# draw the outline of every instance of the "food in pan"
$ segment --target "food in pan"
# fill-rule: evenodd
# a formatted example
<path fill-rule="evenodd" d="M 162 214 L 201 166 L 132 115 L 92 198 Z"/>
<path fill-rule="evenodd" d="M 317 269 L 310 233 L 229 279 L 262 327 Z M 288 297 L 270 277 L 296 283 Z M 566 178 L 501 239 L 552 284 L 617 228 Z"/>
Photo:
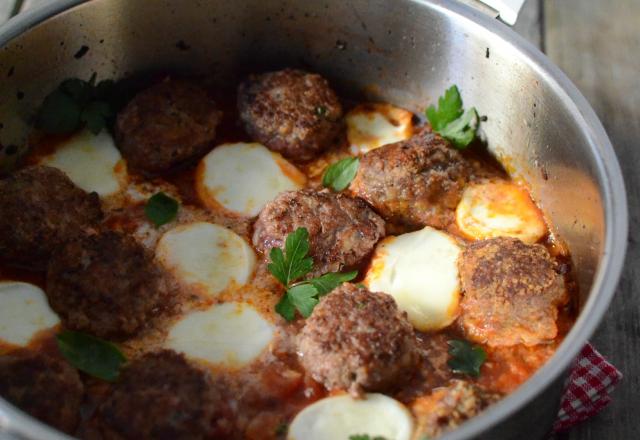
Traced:
<path fill-rule="evenodd" d="M 252 75 L 238 82 L 231 93 L 203 78 L 153 77 L 132 95 L 122 95 L 117 82 L 67 79 L 43 101 L 22 167 L 0 181 L 0 394 L 23 410 L 61 430 L 84 439 L 368 439 L 409 440 L 439 437 L 480 413 L 522 384 L 552 355 L 573 322 L 575 290 L 569 257 L 522 181 L 508 177 L 475 136 L 481 120 L 475 108 L 464 110 L 458 89 L 452 86 L 423 117 L 388 103 L 355 102 L 338 96 L 320 74 L 291 69 Z"/>

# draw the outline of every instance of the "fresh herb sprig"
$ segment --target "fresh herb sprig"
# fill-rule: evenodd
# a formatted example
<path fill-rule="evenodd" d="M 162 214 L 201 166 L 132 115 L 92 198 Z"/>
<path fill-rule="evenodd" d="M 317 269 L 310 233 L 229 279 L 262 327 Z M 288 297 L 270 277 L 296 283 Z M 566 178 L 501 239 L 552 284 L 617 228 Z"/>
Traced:
<path fill-rule="evenodd" d="M 331 272 L 308 280 L 298 281 L 313 270 L 313 259 L 308 256 L 309 248 L 309 231 L 305 228 L 298 228 L 286 237 L 284 251 L 279 248 L 272 248 L 269 255 L 271 261 L 267 267 L 271 274 L 286 287 L 286 292 L 276 306 L 276 312 L 288 321 L 292 321 L 295 317 L 296 310 L 305 318 L 309 317 L 321 297 L 327 294 L 344 282 L 354 279 L 357 275 L 357 271 L 341 273 Z"/>
<path fill-rule="evenodd" d="M 454 373 L 463 374 L 474 377 L 478 377 L 480 374 L 480 369 L 487 357 L 485 350 L 481 346 L 473 345 L 465 340 L 448 340 L 449 350 L 448 352 L 451 357 L 448 361 L 448 365 Z"/>
<path fill-rule="evenodd" d="M 115 381 L 119 375 L 120 369 L 127 360 L 126 358 L 116 346 L 111 343 L 84 333 L 72 331 L 64 331 L 56 336 L 56 340 L 59 350 L 66 360 L 77 369 L 97 378 L 110 382 Z"/>
<path fill-rule="evenodd" d="M 463 103 L 457 86 L 453 85 L 439 99 L 437 108 L 433 105 L 426 109 L 426 115 L 430 123 L 433 130 L 451 142 L 457 149 L 466 149 L 475 138 L 479 122 L 479 118 L 476 109 L 472 107 L 465 112 L 463 107 Z"/>
<path fill-rule="evenodd" d="M 329 166 L 326 171 L 323 177 L 323 186 L 331 188 L 337 192 L 341 191 L 347 188 L 356 175 L 359 167 L 359 159 L 356 157 L 350 157 L 341 160 Z"/>
<path fill-rule="evenodd" d="M 176 217 L 179 207 L 179 203 L 174 199 L 167 195 L 163 192 L 159 192 L 148 199 L 144 209 L 145 214 L 150 221 L 157 227 L 161 226 L 172 221 Z"/>
<path fill-rule="evenodd" d="M 56 89 L 46 96 L 39 110 L 36 120 L 36 127 L 48 134 L 70 134 L 81 128 L 85 127 L 95 134 L 97 134 L 109 125 L 116 113 L 113 97 L 114 82 L 110 80 L 105 80 L 96 84 L 96 76 L 95 74 L 87 81 L 76 78 L 67 79 L 61 82 Z"/>

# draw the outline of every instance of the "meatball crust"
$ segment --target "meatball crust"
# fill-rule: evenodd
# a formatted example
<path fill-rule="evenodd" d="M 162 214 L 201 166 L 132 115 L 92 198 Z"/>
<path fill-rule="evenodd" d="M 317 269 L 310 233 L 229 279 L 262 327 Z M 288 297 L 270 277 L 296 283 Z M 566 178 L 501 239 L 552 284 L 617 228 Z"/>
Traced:
<path fill-rule="evenodd" d="M 451 223 L 464 186 L 469 178 L 470 168 L 460 153 L 439 136 L 426 130 L 407 140 L 387 145 L 369 152 L 362 156 L 357 174 L 350 186 L 351 191 L 371 204 L 375 210 L 389 222 L 417 229 L 427 225 L 439 228 L 444 228 Z"/>
<path fill-rule="evenodd" d="M 164 173 L 183 163 L 196 159 L 208 152 L 213 146 L 216 130 L 222 116 L 215 103 L 208 95 L 206 90 L 194 83 L 186 80 L 166 79 L 137 94 L 118 114 L 115 129 L 115 139 L 129 166 L 148 175 L 156 175 Z"/>
<path fill-rule="evenodd" d="M 468 338 L 492 346 L 510 346 L 522 343 L 526 345 L 535 345 L 555 338 L 557 334 L 556 320 L 559 306 L 567 302 L 568 296 L 563 277 L 558 272 L 559 268 L 544 247 L 538 244 L 528 245 L 515 238 L 496 238 L 472 243 L 465 248 L 459 261 L 459 268 L 464 295 L 461 304 L 461 314 L 459 321 Z"/>
<path fill-rule="evenodd" d="M 28 267 L 34 269 L 44 269 L 54 249 L 87 229 L 95 226 L 102 217 L 99 198 L 96 193 L 89 194 L 79 188 L 61 171 L 55 168 L 44 166 L 32 166 L 16 172 L 0 182 L 0 258 L 8 264 Z"/>
<path fill-rule="evenodd" d="M 280 153 L 287 158 L 299 162 L 309 161 L 327 147 L 340 134 L 342 127 L 341 120 L 343 112 L 338 98 L 325 79 L 319 75 L 292 69 L 284 70 L 251 76 L 238 87 L 238 106 L 241 119 L 248 134 L 269 148 Z"/>
<path fill-rule="evenodd" d="M 94 426 L 104 439 L 143 440 L 214 439 L 229 438 L 231 423 L 225 411 L 226 407 L 225 400 L 214 386 L 208 373 L 193 366 L 181 355 L 169 350 L 164 350 L 154 353 L 149 353 L 134 361 L 122 371 L 120 380 L 114 386 L 109 396 L 98 409 Z"/>
<path fill-rule="evenodd" d="M 76 428 L 79 420 L 79 410 L 83 399 L 84 389 L 76 370 L 65 361 L 56 357 L 40 354 L 24 352 L 0 357 L 0 395 L 23 410 L 41 421 L 67 433 L 72 434 Z"/>
<path fill-rule="evenodd" d="M 271 248 L 284 246 L 287 235 L 301 227 L 308 229 L 310 246 L 309 254 L 314 262 L 314 269 L 310 276 L 318 276 L 328 272 L 336 272 L 346 268 L 353 268 L 362 263 L 385 233 L 384 222 L 363 200 L 327 191 L 302 190 L 282 193 L 263 208 L 254 226 L 253 245 L 266 256 Z"/>
<path fill-rule="evenodd" d="M 477 415 L 489 406 L 499 400 L 501 396 L 495 393 L 490 393 L 467 381 L 454 379 L 445 387 L 435 389 L 431 395 L 419 399 L 416 406 L 417 424 L 416 432 L 418 437 L 436 438 L 456 428 L 465 421 Z"/>
<path fill-rule="evenodd" d="M 418 359 L 417 343 L 413 329 L 407 319 L 406 314 L 399 311 L 393 298 L 387 294 L 369 291 L 351 284 L 344 284 L 320 300 L 298 337 L 297 343 L 302 365 L 318 381 L 324 384 L 329 390 L 338 389 L 348 389 L 353 396 L 360 396 L 365 391 L 382 391 L 388 389 L 405 376 L 408 370 L 415 366 Z"/>
<path fill-rule="evenodd" d="M 101 232 L 71 241 L 53 254 L 47 275 L 47 295 L 51 306 L 60 317 L 65 327 L 74 330 L 84 331 L 102 338 L 117 340 L 123 340 L 135 335 L 144 328 L 155 318 L 170 310 L 176 302 L 165 275 L 142 246 L 132 239 L 116 232 Z"/>

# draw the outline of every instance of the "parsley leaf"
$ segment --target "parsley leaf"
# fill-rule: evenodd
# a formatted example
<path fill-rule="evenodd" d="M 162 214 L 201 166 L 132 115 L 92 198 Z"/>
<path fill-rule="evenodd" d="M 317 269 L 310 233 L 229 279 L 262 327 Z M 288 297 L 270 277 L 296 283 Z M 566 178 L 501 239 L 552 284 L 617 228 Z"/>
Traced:
<path fill-rule="evenodd" d="M 354 279 L 358 275 L 357 271 L 342 273 L 328 273 L 315 278 L 294 284 L 298 280 L 313 270 L 313 259 L 307 255 L 309 251 L 309 231 L 305 228 L 298 228 L 286 237 L 284 251 L 279 248 L 272 248 L 269 254 L 271 262 L 267 265 L 268 271 L 286 287 L 286 292 L 275 307 L 276 312 L 289 322 L 295 318 L 296 309 L 305 319 L 310 316 L 320 297 L 327 294 L 344 282 Z"/>
<path fill-rule="evenodd" d="M 87 82 L 77 78 L 73 78 L 65 80 L 59 85 L 59 89 L 70 97 L 80 106 L 86 105 L 92 97 L 95 78 L 93 74 L 89 81 Z"/>
<path fill-rule="evenodd" d="M 318 290 L 311 284 L 299 284 L 288 289 L 286 294 L 290 301 L 300 313 L 304 317 L 306 318 L 310 316 L 315 306 L 318 302 Z"/>
<path fill-rule="evenodd" d="M 73 132 L 77 128 L 80 123 L 80 117 L 81 109 L 71 97 L 59 90 L 55 90 L 46 97 L 43 102 L 39 111 L 36 121 L 37 127 L 43 131 L 50 134 L 61 134 Z"/>
<path fill-rule="evenodd" d="M 470 342 L 463 340 L 448 340 L 449 349 L 449 353 L 452 357 L 447 363 L 454 373 L 465 374 L 474 377 L 478 377 L 480 374 L 480 369 L 487 357 L 485 350 L 481 347 L 476 345 L 472 345 Z"/>
<path fill-rule="evenodd" d="M 445 126 L 440 132 L 441 135 L 453 143 L 456 148 L 463 149 L 471 143 L 475 137 L 479 118 L 475 108 L 466 111 L 462 116 Z"/>
<path fill-rule="evenodd" d="M 270 252 L 271 263 L 267 266 L 269 271 L 284 285 L 288 287 L 292 282 L 308 273 L 312 270 L 313 260 L 307 256 L 309 248 L 308 238 L 309 234 L 307 228 L 299 228 L 287 236 L 285 243 L 285 249 L 284 254 L 281 248 L 272 248 Z"/>
<path fill-rule="evenodd" d="M 126 362 L 126 358 L 115 345 L 108 342 L 84 333 L 69 331 L 64 331 L 56 336 L 57 345 L 61 353 L 72 366 L 90 375 L 109 382 L 115 381 L 118 377 L 121 366 Z"/>
<path fill-rule="evenodd" d="M 352 272 L 338 273 L 334 272 L 325 274 L 319 277 L 313 279 L 309 281 L 316 289 L 320 297 L 329 293 L 343 283 L 352 280 L 357 276 L 358 272 L 356 271 L 350 271 Z"/>
<path fill-rule="evenodd" d="M 179 207 L 178 202 L 161 191 L 149 198 L 144 209 L 145 214 L 150 221 L 154 223 L 157 228 L 172 221 L 176 217 Z"/>
<path fill-rule="evenodd" d="M 309 249 L 309 231 L 305 228 L 299 228 L 287 236 L 285 243 L 286 262 L 288 262 L 286 284 L 288 285 L 297 279 L 307 274 L 312 270 L 313 262 L 312 258 L 307 256 Z"/>
<path fill-rule="evenodd" d="M 288 284 L 287 269 L 287 262 L 284 255 L 282 249 L 278 248 L 271 248 L 269 255 L 271 262 L 267 266 L 268 269 L 273 276 L 282 284 L 286 286 Z"/>
<path fill-rule="evenodd" d="M 373 436 L 373 437 L 368 434 L 355 434 L 349 436 L 349 440 L 387 440 L 386 437 L 380 436 Z"/>
<path fill-rule="evenodd" d="M 436 109 L 432 104 L 426 111 L 427 117 L 434 131 L 438 132 L 446 127 L 446 125 L 455 120 L 463 114 L 463 103 L 457 86 L 454 85 L 444 92 L 446 93 L 438 99 L 438 106 Z"/>
<path fill-rule="evenodd" d="M 430 106 L 426 111 L 426 115 L 430 123 L 433 130 L 451 142 L 457 149 L 464 149 L 472 142 L 476 135 L 477 128 L 479 124 L 479 118 L 475 108 L 471 108 L 465 112 L 463 108 L 463 103 L 457 86 L 454 85 L 445 92 L 444 96 L 440 97 L 438 101 L 438 107 Z"/>
<path fill-rule="evenodd" d="M 95 84 L 96 75 L 94 74 L 89 81 L 73 78 L 62 81 L 55 90 L 50 93 L 44 100 L 38 112 L 36 120 L 36 126 L 45 133 L 52 134 L 69 134 L 85 126 L 96 135 L 111 123 L 116 113 L 116 109 L 112 103 L 114 85 L 113 81 L 108 80 Z"/>
<path fill-rule="evenodd" d="M 80 119 L 93 134 L 96 135 L 107 125 L 109 118 L 114 115 L 112 109 L 107 103 L 99 101 L 91 101 L 82 111 L 80 115 Z"/>
<path fill-rule="evenodd" d="M 356 157 L 350 157 L 341 160 L 329 166 L 326 171 L 323 177 L 323 186 L 332 188 L 333 190 L 338 192 L 343 190 L 348 187 L 351 182 L 355 177 L 357 173 L 359 165 L 359 159 Z"/>
<path fill-rule="evenodd" d="M 294 320 L 295 316 L 295 305 L 291 301 L 288 294 L 286 292 L 275 307 L 276 312 L 282 316 L 285 320 L 289 322 Z"/>

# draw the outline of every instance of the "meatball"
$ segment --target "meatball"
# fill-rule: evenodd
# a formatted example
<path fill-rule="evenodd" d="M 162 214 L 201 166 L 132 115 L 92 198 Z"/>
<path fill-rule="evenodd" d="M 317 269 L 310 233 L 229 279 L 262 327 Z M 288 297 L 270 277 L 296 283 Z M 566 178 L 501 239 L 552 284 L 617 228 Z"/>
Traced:
<path fill-rule="evenodd" d="M 96 193 L 89 194 L 80 189 L 62 172 L 55 168 L 44 166 L 32 166 L 16 172 L 0 182 L 0 257 L 7 264 L 22 266 L 34 269 L 44 269 L 54 249 L 85 230 L 96 225 L 102 216 L 99 199 Z"/>
<path fill-rule="evenodd" d="M 379 239 L 385 234 L 384 221 L 360 199 L 350 197 L 346 195 L 332 193 L 328 191 L 302 190 L 282 193 L 263 208 L 254 226 L 253 242 L 255 247 L 266 256 L 272 247 L 283 247 L 287 235 L 301 227 L 308 229 L 310 246 L 309 254 L 314 262 L 312 276 L 317 276 L 329 272 L 336 272 L 346 268 L 352 268 L 362 263 L 371 252 Z"/>
<path fill-rule="evenodd" d="M 169 350 L 165 350 L 147 354 L 133 362 L 123 370 L 120 380 L 114 386 L 110 395 L 99 407 L 94 422 L 94 429 L 101 433 L 102 438 L 109 439 L 137 440 L 222 439 L 230 438 L 232 427 L 225 399 L 213 385 L 211 377 L 205 372 L 189 364 L 183 356 Z"/>
<path fill-rule="evenodd" d="M 51 306 L 59 315 L 65 327 L 75 330 L 84 331 L 103 338 L 121 340 L 135 335 L 158 316 L 171 309 L 175 301 L 165 275 L 148 254 L 136 241 L 122 234 L 113 232 L 101 232 L 71 241 L 53 254 L 47 275 L 47 295 Z"/>
<path fill-rule="evenodd" d="M 559 267 L 542 245 L 528 245 L 514 238 L 496 238 L 488 240 L 475 242 L 465 248 L 459 261 L 459 268 L 464 295 L 461 304 L 461 314 L 459 321 L 468 338 L 492 346 L 510 346 L 522 343 L 526 345 L 535 345 L 555 338 L 557 334 L 556 320 L 559 306 L 566 303 L 567 297 L 563 276 L 558 273 Z"/>
<path fill-rule="evenodd" d="M 216 135 L 216 129 L 222 116 L 214 101 L 208 97 L 207 91 L 196 84 L 185 80 L 166 79 L 137 94 L 118 115 L 115 127 L 115 139 L 129 166 L 148 175 L 156 175 L 164 173 L 183 163 L 196 159 L 208 152 L 213 147 L 212 143 Z"/>
<path fill-rule="evenodd" d="M 336 95 L 324 78 L 319 75 L 305 72 L 300 70 L 288 69 L 252 76 L 238 87 L 238 106 L 241 119 L 248 134 L 271 149 L 294 161 L 302 162 L 310 160 L 316 156 L 338 137 L 341 131 L 342 107 Z"/>
<path fill-rule="evenodd" d="M 444 140 L 436 134 L 425 131 L 407 140 L 384 146 L 366 153 L 360 160 L 359 170 L 350 187 L 351 191 L 368 202 L 389 222 L 414 228 L 419 228 L 427 225 L 443 229 L 454 220 L 454 212 L 461 197 L 461 192 L 469 177 L 470 168 L 461 155 Z"/>
<path fill-rule="evenodd" d="M 79 411 L 84 393 L 84 388 L 76 370 L 63 360 L 52 356 L 26 352 L 0 357 L 0 395 L 34 417 L 67 433 L 72 434 L 79 422 Z"/>
<path fill-rule="evenodd" d="M 434 390 L 432 394 L 424 398 L 419 399 L 415 409 L 417 418 L 416 437 L 436 438 L 457 427 L 467 420 L 475 416 L 500 399 L 500 394 L 490 393 L 471 383 L 463 380 L 451 380 L 447 386 Z"/>
<path fill-rule="evenodd" d="M 407 319 L 406 314 L 399 311 L 393 298 L 387 294 L 369 291 L 351 284 L 344 284 L 320 300 L 298 337 L 297 343 L 302 365 L 318 381 L 324 384 L 329 390 L 338 389 L 348 389 L 353 396 L 359 396 L 365 391 L 384 391 L 406 376 L 408 370 L 416 365 L 418 358 L 417 344 L 413 329 Z"/>

